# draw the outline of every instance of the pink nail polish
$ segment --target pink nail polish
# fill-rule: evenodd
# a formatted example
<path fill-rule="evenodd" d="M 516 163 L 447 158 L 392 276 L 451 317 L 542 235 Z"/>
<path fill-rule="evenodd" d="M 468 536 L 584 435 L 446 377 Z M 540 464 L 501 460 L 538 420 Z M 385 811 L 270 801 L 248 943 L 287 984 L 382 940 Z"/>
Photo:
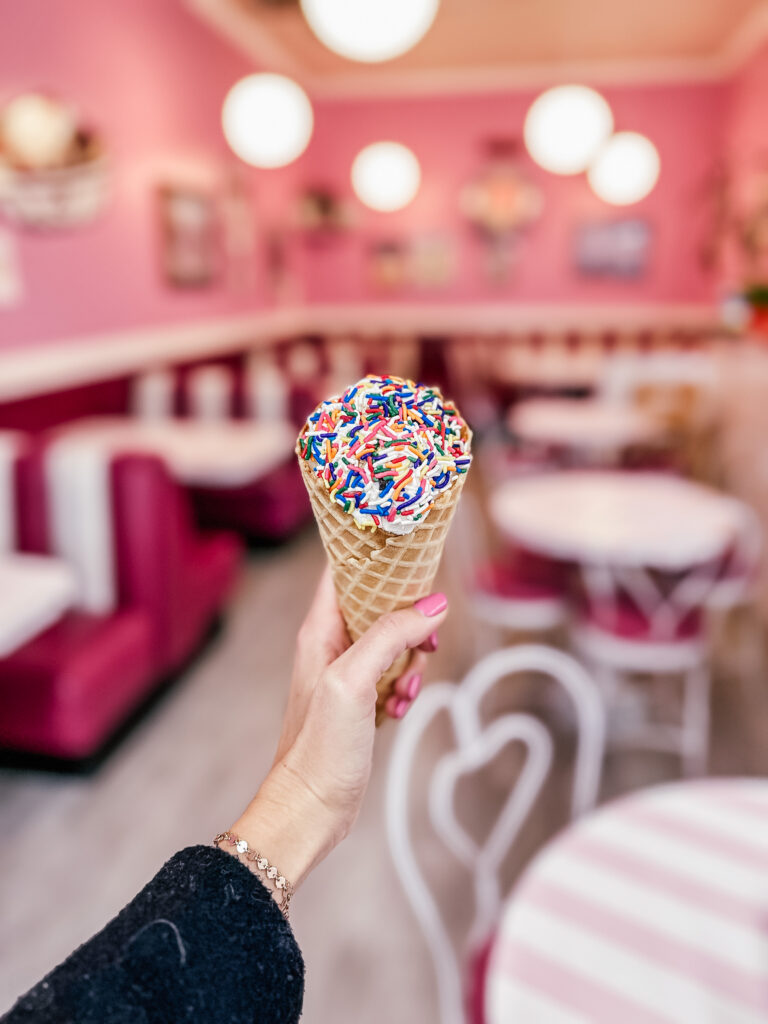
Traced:
<path fill-rule="evenodd" d="M 421 688 L 422 678 L 421 674 L 416 674 L 411 679 L 408 684 L 406 693 L 409 700 L 413 700 L 418 694 Z"/>
<path fill-rule="evenodd" d="M 385 707 L 385 711 L 390 717 L 395 718 L 399 717 L 397 714 L 397 706 L 401 703 L 401 699 L 393 695 L 386 700 Z"/>
<path fill-rule="evenodd" d="M 445 593 L 438 592 L 430 595 L 417 601 L 414 606 L 420 613 L 427 617 L 432 617 L 437 615 L 444 611 L 448 606 L 448 602 Z"/>
<path fill-rule="evenodd" d="M 422 650 L 426 650 L 428 653 L 436 651 L 439 644 L 436 633 L 430 633 L 429 635 L 422 645 Z"/>
<path fill-rule="evenodd" d="M 395 718 L 399 719 L 403 717 L 409 706 L 410 702 L 405 699 L 400 699 L 397 703 L 395 708 L 394 713 Z"/>

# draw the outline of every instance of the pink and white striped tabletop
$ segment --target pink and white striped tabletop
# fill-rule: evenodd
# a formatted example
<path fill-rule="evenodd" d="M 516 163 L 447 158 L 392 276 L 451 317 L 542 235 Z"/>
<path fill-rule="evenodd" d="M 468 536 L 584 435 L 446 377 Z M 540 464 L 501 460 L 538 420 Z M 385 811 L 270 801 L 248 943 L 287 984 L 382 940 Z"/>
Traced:
<path fill-rule="evenodd" d="M 726 779 L 679 783 L 654 788 L 610 804 L 568 829 L 535 858 L 507 902 L 491 955 L 486 983 L 487 1024 L 764 1024 L 768 1019 L 768 780 Z"/>

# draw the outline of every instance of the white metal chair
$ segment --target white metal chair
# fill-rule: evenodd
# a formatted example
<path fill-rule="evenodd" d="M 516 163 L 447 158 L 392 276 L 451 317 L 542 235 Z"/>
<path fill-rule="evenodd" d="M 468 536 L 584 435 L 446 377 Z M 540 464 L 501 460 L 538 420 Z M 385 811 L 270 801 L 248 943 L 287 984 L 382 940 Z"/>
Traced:
<path fill-rule="evenodd" d="M 587 602 L 586 613 L 575 620 L 570 630 L 574 647 L 601 683 L 608 706 L 620 712 L 620 698 L 628 696 L 628 678 L 633 675 L 682 676 L 683 685 L 681 723 L 651 722 L 646 715 L 618 716 L 611 720 L 611 736 L 619 743 L 680 754 L 686 774 L 700 774 L 706 767 L 709 743 L 710 641 L 703 609 L 715 583 L 718 566 L 714 563 L 693 568 L 677 577 L 665 591 L 651 571 L 642 567 L 584 565 L 581 570 Z"/>
<path fill-rule="evenodd" d="M 710 614 L 715 662 L 729 676 L 735 676 L 746 687 L 761 687 L 766 671 L 765 635 L 762 617 L 756 603 L 761 567 L 763 542 L 761 525 L 755 510 L 744 504 L 742 529 L 724 560 L 705 604 Z"/>
<path fill-rule="evenodd" d="M 498 918 L 502 897 L 500 869 L 545 782 L 552 758 L 552 742 L 547 729 L 536 719 L 526 713 L 507 713 L 484 725 L 481 716 L 482 699 L 502 680 L 513 674 L 540 672 L 561 683 L 573 701 L 579 728 L 571 806 L 571 816 L 580 815 L 594 806 L 598 794 L 603 757 L 605 728 L 602 703 L 596 686 L 578 662 L 562 652 L 539 645 L 522 645 L 494 652 L 479 662 L 459 685 L 447 683 L 429 685 L 399 727 L 390 763 L 386 803 L 387 834 L 396 871 L 427 941 L 436 974 L 441 1024 L 464 1024 L 462 981 L 459 959 L 435 899 L 419 867 L 411 836 L 409 797 L 414 759 L 428 727 L 443 713 L 449 714 L 456 742 L 455 748 L 441 757 L 435 767 L 428 791 L 428 816 L 437 835 L 468 872 L 475 903 L 474 915 L 465 945 L 465 954 L 478 950 L 489 937 Z M 460 778 L 481 769 L 511 742 L 525 745 L 526 759 L 517 780 L 510 780 L 509 793 L 495 824 L 483 846 L 478 845 L 456 818 L 454 806 L 455 785 Z"/>
<path fill-rule="evenodd" d="M 514 566 L 493 560 L 489 552 L 483 520 L 474 495 L 464 493 L 455 515 L 448 547 L 448 563 L 456 578 L 456 582 L 467 599 L 471 615 L 490 635 L 491 643 L 484 642 L 480 629 L 476 631 L 475 638 L 478 656 L 503 642 L 499 634 L 505 631 L 525 633 L 546 632 L 564 625 L 567 613 L 567 605 L 561 592 L 553 586 L 516 577 Z"/>
<path fill-rule="evenodd" d="M 750 599 L 759 570 L 762 553 L 762 529 L 757 515 L 748 505 L 743 506 L 743 525 L 706 599 L 707 608 L 717 611 L 727 612 L 746 603 Z"/>

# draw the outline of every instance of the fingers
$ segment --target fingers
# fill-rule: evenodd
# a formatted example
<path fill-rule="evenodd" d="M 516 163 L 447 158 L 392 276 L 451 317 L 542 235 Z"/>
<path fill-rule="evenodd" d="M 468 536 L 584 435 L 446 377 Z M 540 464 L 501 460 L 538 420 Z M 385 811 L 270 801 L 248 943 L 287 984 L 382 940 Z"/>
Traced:
<path fill-rule="evenodd" d="M 391 718 L 400 719 L 405 715 L 418 695 L 421 689 L 423 674 L 427 660 L 426 654 L 418 652 L 413 657 L 407 669 L 399 679 L 395 682 L 392 695 L 385 704 L 385 711 Z"/>
<path fill-rule="evenodd" d="M 326 563 L 324 570 L 319 580 L 313 600 L 305 619 L 305 626 L 314 631 L 321 631 L 331 620 L 336 621 L 340 615 L 330 566 Z"/>
<path fill-rule="evenodd" d="M 429 653 L 435 652 L 438 648 L 439 641 L 438 640 L 438 635 L 435 630 L 423 643 L 419 645 L 419 650 Z"/>
<path fill-rule="evenodd" d="M 413 656 L 407 668 L 394 684 L 393 691 L 401 698 L 412 700 L 416 697 L 420 689 L 422 679 L 427 663 L 427 655 L 418 650 Z"/>
<path fill-rule="evenodd" d="M 405 650 L 419 648 L 443 622 L 448 610 L 447 600 L 443 594 L 434 594 L 410 608 L 388 614 L 379 619 L 363 636 L 337 659 L 335 668 L 348 684 L 362 694 L 369 694 L 380 677 Z M 409 675 L 415 674 L 413 668 L 409 666 Z"/>

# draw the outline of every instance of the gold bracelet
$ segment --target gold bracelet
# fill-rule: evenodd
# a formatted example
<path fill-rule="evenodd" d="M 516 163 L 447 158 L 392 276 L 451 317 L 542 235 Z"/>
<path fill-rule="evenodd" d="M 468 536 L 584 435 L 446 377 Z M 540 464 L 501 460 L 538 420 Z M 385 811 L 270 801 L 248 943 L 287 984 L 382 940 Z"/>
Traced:
<path fill-rule="evenodd" d="M 277 891 L 281 893 L 281 899 L 278 905 L 287 921 L 291 898 L 294 892 L 294 888 L 279 871 L 275 866 L 271 865 L 268 859 L 249 847 L 249 842 L 228 831 L 215 836 L 213 843 L 217 848 L 225 841 L 235 848 L 238 854 L 242 856 L 247 863 L 253 865 L 271 881 Z"/>

